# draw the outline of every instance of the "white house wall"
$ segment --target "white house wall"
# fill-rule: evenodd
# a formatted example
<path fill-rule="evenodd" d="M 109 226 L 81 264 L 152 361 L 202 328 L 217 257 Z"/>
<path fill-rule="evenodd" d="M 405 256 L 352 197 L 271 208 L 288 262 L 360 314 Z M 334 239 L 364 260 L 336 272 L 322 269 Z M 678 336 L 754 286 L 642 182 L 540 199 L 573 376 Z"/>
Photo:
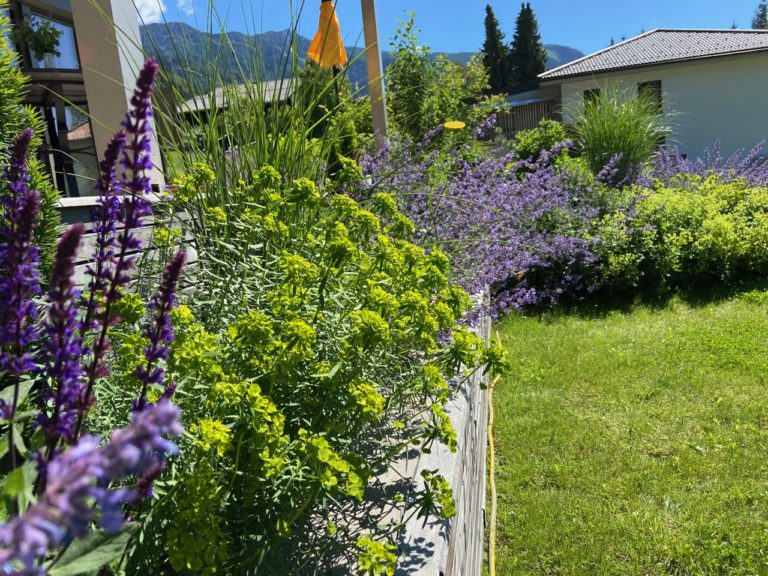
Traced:
<path fill-rule="evenodd" d="M 109 139 L 119 128 L 128 106 L 138 72 L 143 62 L 139 29 L 138 14 L 131 0 L 77 0 L 71 5 L 89 110 L 93 118 L 92 125 L 94 139 L 100 158 Z M 155 140 L 152 151 L 152 157 L 155 168 L 150 176 L 153 184 L 164 184 L 159 148 Z"/>
<path fill-rule="evenodd" d="M 677 145 L 681 152 L 691 157 L 701 156 L 706 148 L 711 148 L 714 142 L 719 139 L 725 156 L 741 148 L 750 149 L 759 142 L 768 139 L 768 53 L 759 53 L 692 61 L 603 74 L 588 79 L 582 78 L 562 81 L 561 89 L 564 118 L 566 122 L 573 120 L 572 112 L 583 100 L 583 91 L 596 88 L 604 90 L 613 84 L 636 90 L 638 83 L 661 80 L 664 112 L 670 114 L 673 133 L 667 144 Z"/>

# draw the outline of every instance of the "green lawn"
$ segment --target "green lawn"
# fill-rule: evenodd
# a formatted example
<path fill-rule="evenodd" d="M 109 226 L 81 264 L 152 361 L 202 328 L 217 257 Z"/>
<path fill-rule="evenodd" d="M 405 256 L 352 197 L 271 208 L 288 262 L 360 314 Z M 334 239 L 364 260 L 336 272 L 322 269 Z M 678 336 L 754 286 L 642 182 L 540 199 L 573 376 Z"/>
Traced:
<path fill-rule="evenodd" d="M 768 575 L 768 306 L 743 297 L 694 307 L 675 301 L 663 309 L 641 308 L 591 317 L 557 314 L 542 318 L 509 317 L 498 328 L 514 359 L 515 367 L 495 388 L 498 502 L 497 575 L 715 575 Z"/>

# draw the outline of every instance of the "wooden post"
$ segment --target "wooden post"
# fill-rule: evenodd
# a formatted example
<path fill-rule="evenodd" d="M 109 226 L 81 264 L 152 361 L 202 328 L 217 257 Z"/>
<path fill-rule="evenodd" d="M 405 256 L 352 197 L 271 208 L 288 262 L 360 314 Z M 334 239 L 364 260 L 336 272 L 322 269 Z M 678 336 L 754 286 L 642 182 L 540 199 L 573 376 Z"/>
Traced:
<path fill-rule="evenodd" d="M 382 150 L 388 143 L 387 134 L 387 119 L 385 90 L 383 82 L 383 70 L 380 44 L 379 46 L 375 4 L 375 0 L 361 0 L 365 37 L 369 95 L 371 99 L 374 133 L 377 149 Z"/>

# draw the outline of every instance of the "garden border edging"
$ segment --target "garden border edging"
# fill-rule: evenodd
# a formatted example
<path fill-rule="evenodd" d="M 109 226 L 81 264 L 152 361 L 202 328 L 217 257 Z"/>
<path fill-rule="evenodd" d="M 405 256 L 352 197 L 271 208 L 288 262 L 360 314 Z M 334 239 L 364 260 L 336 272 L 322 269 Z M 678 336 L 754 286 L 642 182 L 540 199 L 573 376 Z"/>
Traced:
<path fill-rule="evenodd" d="M 425 453 L 414 459 L 404 460 L 398 472 L 419 486 L 423 485 L 421 471 L 437 469 L 451 484 L 456 504 L 456 515 L 447 521 L 431 520 L 425 524 L 421 518 L 411 518 L 401 532 L 397 542 L 400 553 L 396 576 L 480 576 L 483 561 L 486 493 L 486 465 L 489 375 L 478 370 L 457 392 L 446 409 L 457 433 L 457 451 L 453 453 L 443 444 L 433 446 L 431 453 Z M 473 330 L 487 344 L 490 340 L 491 318 L 483 314 Z M 482 308 L 487 309 L 489 296 L 487 292 L 475 299 Z"/>

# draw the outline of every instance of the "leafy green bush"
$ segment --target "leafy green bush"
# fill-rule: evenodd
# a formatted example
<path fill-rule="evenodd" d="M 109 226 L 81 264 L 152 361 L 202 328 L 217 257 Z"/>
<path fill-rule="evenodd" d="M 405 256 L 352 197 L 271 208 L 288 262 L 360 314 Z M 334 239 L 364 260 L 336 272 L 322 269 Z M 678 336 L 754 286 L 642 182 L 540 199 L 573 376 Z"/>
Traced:
<path fill-rule="evenodd" d="M 331 512 L 365 501 L 368 482 L 386 470 L 395 457 L 414 445 L 426 451 L 436 441 L 455 449 L 456 435 L 444 410 L 451 391 L 448 381 L 464 366 L 502 362 L 495 349 L 486 352 L 481 341 L 454 323 L 469 309 L 469 297 L 449 282 L 449 260 L 438 250 L 428 253 L 405 239 L 408 230 L 391 197 L 381 194 L 372 199 L 373 213 L 346 196 L 333 194 L 306 179 L 287 181 L 271 167 L 265 167 L 230 193 L 246 198 L 247 208 L 240 214 L 229 211 L 204 213 L 211 235 L 200 244 L 201 272 L 197 295 L 173 316 L 177 334 L 169 359 L 168 373 L 178 384 L 175 399 L 184 412 L 188 431 L 166 496 L 148 518 L 142 538 L 163 543 L 161 548 L 140 548 L 131 559 L 132 570 L 143 572 L 167 556 L 176 572 L 197 574 L 260 567 L 270 573 L 292 573 L 305 558 L 298 552 L 300 543 L 308 544 L 311 522 L 329 522 Z M 129 330 L 124 337 L 114 336 L 124 384 L 99 401 L 101 406 L 128 410 L 143 343 Z M 408 501 L 413 514 L 452 516 L 452 501 L 448 485 L 436 474 Z M 191 211 L 197 210 L 189 195 L 205 196 L 216 183 L 199 176 L 182 187 L 174 202 Z M 447 340 L 439 338 L 443 331 L 453 335 Z M 206 264 L 216 257 L 219 266 Z"/>
<path fill-rule="evenodd" d="M 419 44 L 417 28 L 414 21 L 415 14 L 411 13 L 407 21 L 402 22 L 392 41 L 395 61 L 387 68 L 388 96 L 391 122 L 398 131 L 416 141 L 420 141 L 425 134 L 448 121 L 459 120 L 467 123 L 466 140 L 473 134 L 473 128 L 483 122 L 489 115 L 492 105 L 501 101 L 498 97 L 490 98 L 485 95 L 488 85 L 488 74 L 480 58 L 474 58 L 465 66 L 453 62 L 441 55 L 433 58 L 429 48 Z"/>
<path fill-rule="evenodd" d="M 564 142 L 568 139 L 564 126 L 559 122 L 553 120 L 545 119 L 539 123 L 538 127 L 533 129 L 520 131 L 515 136 L 513 144 L 517 157 L 523 160 L 534 162 L 539 158 L 541 152 L 550 150 L 558 144 Z"/>
<path fill-rule="evenodd" d="M 626 191 L 624 207 L 603 216 L 598 226 L 596 249 L 599 260 L 599 284 L 607 289 L 620 290 L 688 285 L 702 278 L 732 279 L 742 275 L 768 273 L 768 234 L 765 226 L 768 221 L 768 189 L 750 188 L 740 181 L 724 183 L 715 176 L 704 179 L 693 175 L 677 187 Z"/>
<path fill-rule="evenodd" d="M 651 159 L 670 130 L 665 115 L 660 112 L 657 99 L 648 91 L 624 90 L 614 86 L 602 89 L 598 97 L 588 99 L 569 113 L 576 118 L 573 126 L 576 148 L 587 160 L 594 174 L 600 173 L 606 165 L 615 160 L 617 171 L 614 178 L 617 183 L 630 181 Z"/>
<path fill-rule="evenodd" d="M 179 574 L 240 573 L 291 574 L 326 570 L 339 555 L 357 549 L 362 571 L 391 564 L 390 527 L 377 526 L 378 517 L 367 510 L 380 495 L 367 488 L 408 450 L 428 450 L 437 441 L 455 450 L 456 434 L 444 409 L 454 388 L 480 364 L 497 364 L 504 359 L 457 323 L 470 305 L 467 295 L 451 283 L 449 262 L 440 250 L 426 251 L 408 241 L 414 225 L 398 212 L 394 198 L 380 193 L 365 207 L 339 191 L 362 177 L 360 166 L 339 154 L 355 115 L 343 118 L 345 103 L 326 98 L 335 87 L 317 73 L 316 82 L 292 84 L 296 106 L 266 106 L 258 87 L 234 97 L 227 113 L 213 112 L 206 118 L 168 118 L 174 125 L 160 141 L 174 153 L 168 169 L 173 192 L 156 212 L 155 247 L 171 251 L 188 231 L 199 258 L 191 296 L 173 315 L 176 334 L 168 360 L 168 377 L 178 384 L 174 401 L 183 409 L 187 432 L 170 474 L 156 485 L 165 497 L 148 505 L 142 531 L 128 558 L 129 574 L 151 573 L 166 561 Z M 119 384 L 103 391 L 92 425 L 105 425 L 128 411 L 143 343 L 133 325 L 141 314 L 127 314 L 125 323 L 113 333 Z M 402 505 L 413 515 L 449 517 L 454 509 L 449 487 L 437 473 L 416 486 Z"/>

